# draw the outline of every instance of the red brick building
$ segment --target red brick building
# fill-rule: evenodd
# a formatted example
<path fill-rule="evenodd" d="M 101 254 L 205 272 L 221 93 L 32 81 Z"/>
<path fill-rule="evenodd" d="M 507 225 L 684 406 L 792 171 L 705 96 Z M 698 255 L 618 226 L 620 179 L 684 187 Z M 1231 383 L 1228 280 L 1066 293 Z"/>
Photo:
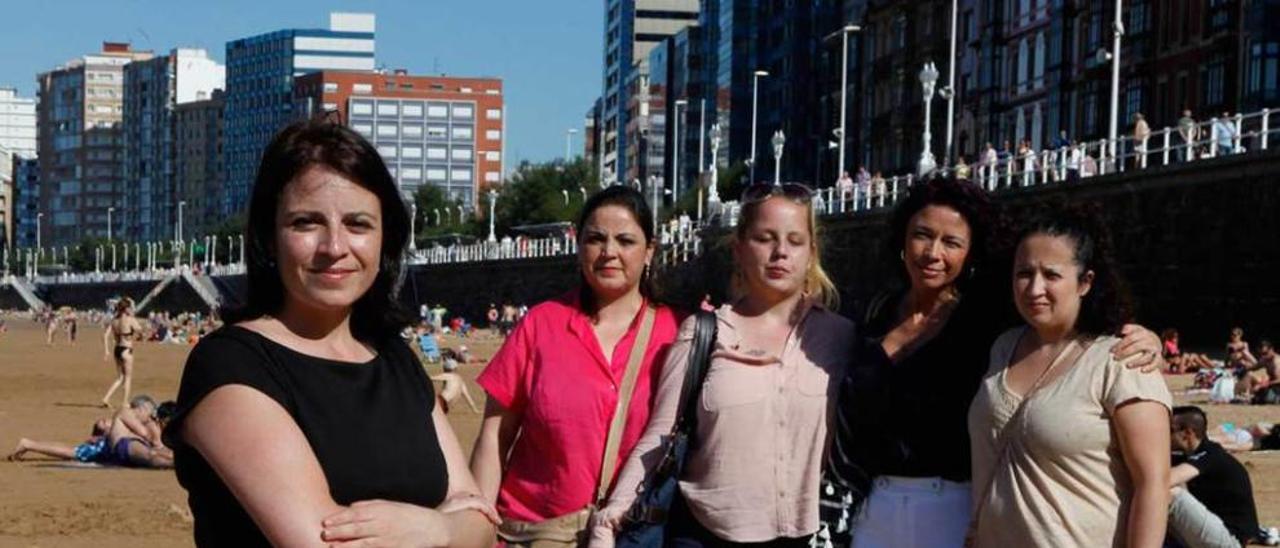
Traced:
<path fill-rule="evenodd" d="M 502 80 L 492 78 L 463 78 L 436 76 L 413 76 L 399 70 L 392 73 L 325 71 L 308 74 L 294 79 L 294 110 L 302 116 L 333 116 L 369 139 L 378 149 L 405 195 L 410 196 L 421 184 L 432 184 L 443 188 L 449 197 L 475 209 L 481 188 L 502 182 L 504 170 L 505 114 Z"/>

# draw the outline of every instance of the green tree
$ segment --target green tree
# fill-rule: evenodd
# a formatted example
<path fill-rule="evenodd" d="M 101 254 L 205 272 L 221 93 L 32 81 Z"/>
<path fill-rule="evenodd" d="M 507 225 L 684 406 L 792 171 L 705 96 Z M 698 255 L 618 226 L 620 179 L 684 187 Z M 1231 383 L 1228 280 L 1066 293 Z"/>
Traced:
<path fill-rule="evenodd" d="M 569 163 L 555 162 L 523 166 L 500 188 L 496 208 L 496 231 L 500 234 L 507 234 L 513 226 L 550 223 L 575 220 L 584 203 L 584 191 L 588 196 L 598 188 L 598 175 L 592 163 L 581 158 Z M 488 207 L 481 207 L 482 221 L 478 227 L 482 232 L 476 235 L 488 235 L 487 215 Z M 487 196 L 483 196 L 481 204 L 487 206 Z"/>
<path fill-rule="evenodd" d="M 421 242 L 426 239 L 449 234 L 470 234 L 474 232 L 474 216 L 466 216 L 460 225 L 457 220 L 457 211 L 459 206 L 464 205 L 458 200 L 449 200 L 443 189 L 433 185 L 428 184 L 419 186 L 413 197 L 416 210 L 415 228 L 417 241 Z"/>

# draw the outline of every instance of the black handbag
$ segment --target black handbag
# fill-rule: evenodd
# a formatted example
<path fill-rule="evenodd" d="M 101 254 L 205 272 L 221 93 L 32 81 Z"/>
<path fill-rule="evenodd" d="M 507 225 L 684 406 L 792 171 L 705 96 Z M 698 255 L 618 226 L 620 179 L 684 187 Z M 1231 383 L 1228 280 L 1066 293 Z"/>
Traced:
<path fill-rule="evenodd" d="M 671 432 L 665 439 L 660 462 L 642 482 L 640 495 L 625 516 L 615 540 L 615 548 L 659 548 L 664 545 L 667 519 L 676 497 L 680 496 L 678 483 L 691 447 L 693 434 L 696 428 L 696 406 L 709 365 L 709 359 L 716 339 L 717 323 L 715 313 L 702 311 L 697 314 L 694 334 L 686 372 L 682 387 L 677 416 Z"/>

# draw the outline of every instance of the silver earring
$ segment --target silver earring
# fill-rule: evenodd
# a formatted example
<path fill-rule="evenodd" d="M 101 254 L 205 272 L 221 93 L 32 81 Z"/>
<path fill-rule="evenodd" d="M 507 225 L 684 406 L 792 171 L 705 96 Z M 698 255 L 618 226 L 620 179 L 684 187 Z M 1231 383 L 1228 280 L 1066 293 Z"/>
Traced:
<path fill-rule="evenodd" d="M 905 261 L 905 251 L 900 251 L 900 261 L 901 259 L 904 263 Z"/>

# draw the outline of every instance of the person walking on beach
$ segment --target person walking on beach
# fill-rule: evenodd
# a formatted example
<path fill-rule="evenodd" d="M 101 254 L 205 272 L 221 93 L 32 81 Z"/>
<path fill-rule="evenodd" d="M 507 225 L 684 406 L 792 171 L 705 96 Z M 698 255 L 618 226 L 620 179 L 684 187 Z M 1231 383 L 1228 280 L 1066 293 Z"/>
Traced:
<path fill-rule="evenodd" d="M 656 241 L 651 212 L 642 194 L 632 187 L 617 185 L 591 195 L 577 221 L 579 281 L 576 290 L 533 307 L 517 325 L 476 381 L 489 395 L 483 423 L 472 454 L 471 467 L 487 500 L 496 502 L 502 520 L 498 535 L 507 546 L 530 547 L 575 546 L 585 538 L 591 506 L 600 503 L 614 481 L 616 471 L 631 453 L 650 418 L 655 384 L 679 324 L 674 311 L 654 301 L 650 272 Z"/>
<path fill-rule="evenodd" d="M 173 448 L 178 482 L 188 491 L 196 546 L 374 546 L 479 547 L 491 545 L 494 532 L 461 449 L 424 369 L 400 334 L 413 318 L 396 296 L 409 236 L 410 216 L 397 185 L 376 149 L 359 134 L 338 124 L 318 120 L 297 122 L 279 132 L 264 151 L 249 206 L 246 230 L 247 294 L 244 307 L 224 313 L 227 325 L 202 339 L 187 358 L 179 391 L 177 413 L 164 432 L 164 441 Z"/>
<path fill-rule="evenodd" d="M 134 315 L 133 301 L 128 297 L 123 297 L 116 302 L 114 316 L 104 331 L 103 339 L 104 351 L 103 360 L 113 359 L 117 373 L 117 377 L 101 400 L 101 407 L 110 407 L 110 399 L 117 389 L 123 387 L 122 405 L 130 399 L 134 362 L 134 344 L 143 338 L 142 327 Z"/>

